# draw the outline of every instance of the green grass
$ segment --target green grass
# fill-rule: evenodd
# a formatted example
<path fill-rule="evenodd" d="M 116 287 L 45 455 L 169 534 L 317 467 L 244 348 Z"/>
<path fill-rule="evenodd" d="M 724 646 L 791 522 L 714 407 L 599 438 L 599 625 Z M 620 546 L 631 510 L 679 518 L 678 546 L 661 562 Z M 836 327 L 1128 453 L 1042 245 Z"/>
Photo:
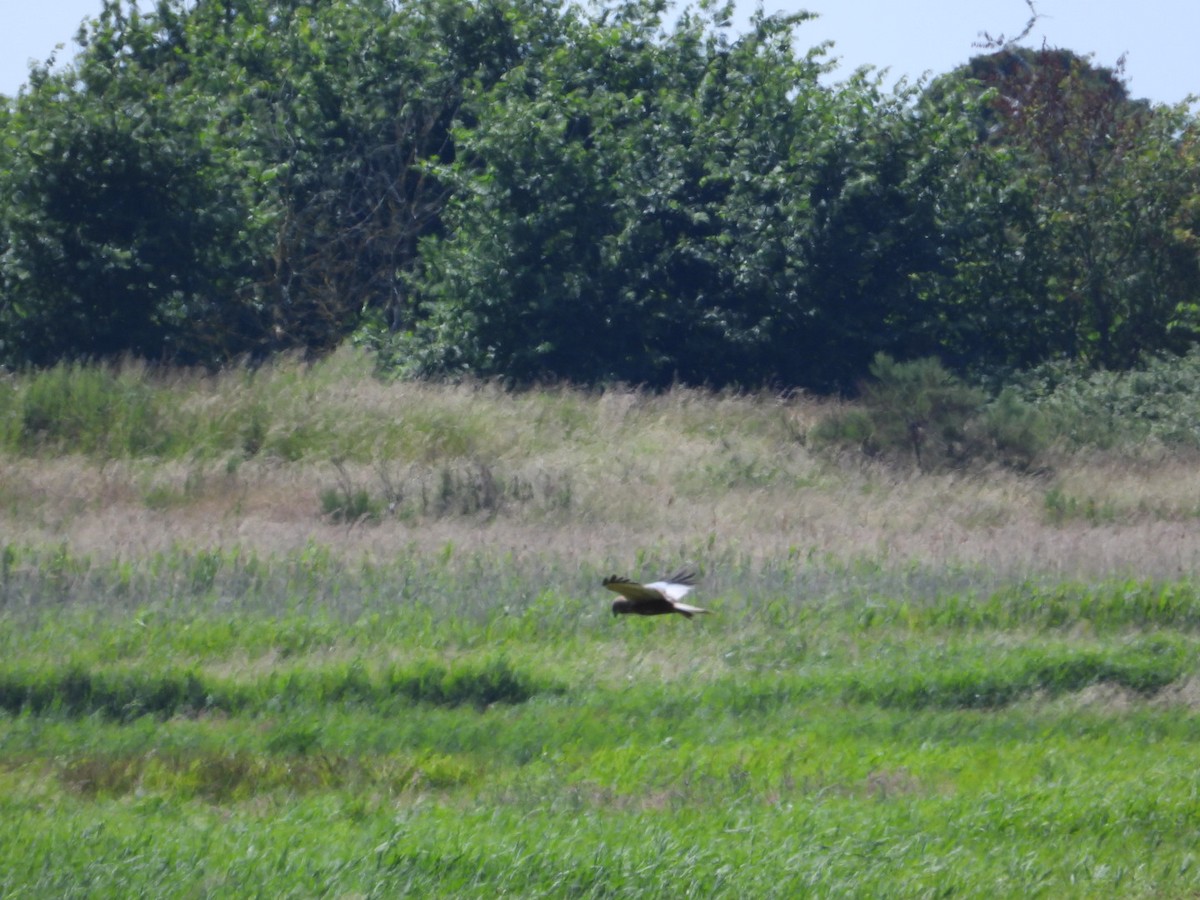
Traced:
<path fill-rule="evenodd" d="M 177 551 L 136 562 L 99 561 L 61 548 L 8 547 L 3 551 L 0 658 L 0 892 L 7 896 L 671 896 L 1186 896 L 1200 889 L 1193 839 L 1200 817 L 1194 766 L 1200 727 L 1189 692 L 1199 665 L 1200 585 L 1126 580 L 1090 584 L 982 583 L 980 574 L 728 557 L 703 585 L 716 615 L 697 621 L 612 619 L 595 570 L 549 556 L 534 569 L 542 590 L 530 592 L 527 572 L 502 556 L 462 551 L 376 564 L 342 562 L 316 549 L 277 557 Z"/>
<path fill-rule="evenodd" d="M 620 388 L 602 394 L 568 387 L 516 394 L 486 382 L 454 386 L 381 382 L 371 377 L 372 363 L 369 357 L 347 350 L 312 365 L 284 359 L 256 370 L 234 368 L 211 376 L 148 368 L 133 362 L 118 366 L 64 363 L 49 369 L 6 378 L 0 397 L 0 451 L 31 455 L 81 454 L 96 459 L 156 458 L 166 460 L 263 456 L 291 463 L 303 459 L 406 462 L 440 469 L 445 461 L 466 460 L 477 464 L 513 452 L 527 453 L 568 444 L 589 446 L 608 442 L 614 429 L 637 430 L 649 441 L 665 429 L 679 436 L 708 435 L 717 425 L 738 429 L 746 448 L 753 438 L 774 442 L 798 437 L 785 407 L 769 396 L 712 398 L 704 392 L 682 388 L 657 396 Z"/>
<path fill-rule="evenodd" d="M 1200 620 L 1194 463 L 1162 433 L 1117 424 L 1160 443 L 1134 451 L 1052 448 L 1053 471 L 1039 466 L 934 472 L 809 447 L 811 428 L 835 407 L 801 397 L 558 388 L 514 394 L 492 385 L 387 384 L 368 378 L 365 361 L 345 352 L 310 367 L 295 362 L 213 376 L 79 365 L 9 377 L 0 396 L 0 897 L 847 897 L 1184 897 L 1198 894 Z M 692 621 L 611 617 L 604 575 L 658 576 L 684 564 L 700 569 L 699 603 L 715 614 Z M 1030 397 L 1047 408 L 1072 401 L 1058 382 Z M 1075 392 L 1098 403 L 1117 388 L 1097 381 Z"/>

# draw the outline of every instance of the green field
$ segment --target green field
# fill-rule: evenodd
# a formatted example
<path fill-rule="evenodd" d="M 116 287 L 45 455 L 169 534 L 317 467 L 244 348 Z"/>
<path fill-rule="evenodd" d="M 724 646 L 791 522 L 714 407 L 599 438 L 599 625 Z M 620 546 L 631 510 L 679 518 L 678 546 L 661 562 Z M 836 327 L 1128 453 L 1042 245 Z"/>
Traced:
<path fill-rule="evenodd" d="M 32 383 L 18 382 L 5 400 L 0 496 L 0 897 L 395 897 L 1195 896 L 1200 890 L 1200 749 L 1196 484 L 1188 457 L 1063 456 L 1033 475 L 994 469 L 927 474 L 818 453 L 802 437 L 825 408 L 810 401 L 679 392 L 532 393 L 368 382 L 343 360 L 323 368 L 163 383 L 136 372 L 92 388 L 111 400 L 105 420 L 62 435 L 29 430 Z M 685 564 L 702 572 L 695 600 L 715 613 L 695 620 L 612 618 L 603 575 L 660 576 Z M 133 412 L 152 424 L 153 438 L 123 424 Z M 120 446 L 84 435 L 125 434 Z"/>

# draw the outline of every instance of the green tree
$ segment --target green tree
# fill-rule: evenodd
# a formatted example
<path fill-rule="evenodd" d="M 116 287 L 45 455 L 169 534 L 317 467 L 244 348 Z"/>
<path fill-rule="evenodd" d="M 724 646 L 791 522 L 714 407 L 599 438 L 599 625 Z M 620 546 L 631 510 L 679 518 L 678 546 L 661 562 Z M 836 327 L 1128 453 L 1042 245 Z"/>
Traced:
<path fill-rule="evenodd" d="M 111 2 L 81 36 L 84 49 L 79 66 L 58 74 L 35 68 L 30 88 L 13 105 L 4 121 L 6 139 L 0 162 L 0 361 L 44 364 L 66 356 L 107 356 L 128 351 L 146 357 L 196 359 L 189 332 L 211 321 L 214 299 L 233 292 L 247 269 L 229 249 L 239 243 L 245 211 L 228 190 L 223 150 L 210 142 L 209 110 L 202 103 L 170 102 L 161 83 L 130 74 L 138 65 L 123 52 L 144 26 L 136 11 Z"/>
<path fill-rule="evenodd" d="M 824 389 L 854 387 L 880 354 L 902 358 L 950 355 L 957 324 L 952 295 L 939 289 L 955 270 L 955 248 L 962 238 L 963 162 L 972 155 L 974 138 L 969 122 L 971 103 L 967 98 L 937 109 L 919 104 L 920 85 L 904 85 L 888 94 L 882 90 L 879 76 L 859 72 L 842 91 L 832 130 L 835 139 L 822 141 L 817 176 L 810 191 L 812 215 L 804 288 L 809 301 L 796 342 L 810 366 L 793 382 Z"/>
<path fill-rule="evenodd" d="M 1200 289 L 1194 209 L 1200 181 L 1195 164 L 1196 122 L 1185 107 L 1155 107 L 1129 98 L 1117 72 L 1097 67 L 1069 51 L 1020 49 L 979 57 L 930 91 L 930 105 L 941 105 L 949 84 L 972 84 L 983 102 L 975 116 L 979 149 L 964 168 L 960 204 L 963 240 L 954 250 L 958 257 L 943 291 L 958 298 L 959 354 L 1021 368 L 1060 355 L 1111 368 L 1127 368 L 1147 352 L 1185 349 L 1196 337 L 1195 303 Z"/>
<path fill-rule="evenodd" d="M 450 129 L 466 92 L 493 84 L 555 20 L 554 4 L 537 0 L 442 0 L 398 6 L 386 0 L 343 0 L 314 4 L 290 0 L 160 0 L 145 15 L 129 0 L 106 0 L 101 14 L 81 30 L 79 60 L 60 73 L 35 69 L 29 88 L 9 107 L 0 157 L 0 361 L 43 363 L 66 356 L 105 356 L 123 352 L 178 361 L 216 363 L 237 355 L 297 347 L 316 352 L 331 348 L 356 326 L 365 311 L 404 324 L 412 313 L 401 288 L 420 236 L 437 230 L 446 190 L 420 162 L 454 158 Z"/>
<path fill-rule="evenodd" d="M 232 99 L 239 111 L 238 139 L 253 150 L 253 170 L 246 181 L 263 185 L 260 202 L 270 220 L 271 237 L 256 286 L 274 334 L 285 336 L 285 343 L 319 351 L 332 347 L 356 326 L 366 311 L 397 325 L 408 324 L 412 313 L 403 290 L 403 273 L 412 265 L 419 236 L 437 231 L 448 190 L 423 163 L 455 158 L 451 130 L 466 91 L 494 82 L 521 57 L 529 29 L 535 32 L 550 22 L 547 3 L 496 2 L 474 3 L 451 0 L 397 6 L 387 0 L 358 0 L 314 5 L 244 2 L 236 19 L 211 4 L 187 37 L 206 70 L 206 83 L 223 84 L 232 70 L 248 88 Z"/>
<path fill-rule="evenodd" d="M 927 129 L 944 127 L 913 112 L 910 91 L 885 97 L 876 79 L 863 75 L 836 89 L 820 84 L 822 48 L 797 53 L 796 30 L 807 17 L 758 18 L 750 32 L 732 41 L 726 33 L 727 8 L 710 5 L 687 11 L 672 30 L 663 29 L 661 3 L 629 3 L 597 21 L 570 15 L 561 48 L 526 61 L 477 103 L 479 127 L 460 135 L 458 163 L 442 176 L 456 185 L 445 236 L 425 242 L 417 288 L 429 316 L 396 352 L 426 371 L 465 370 L 526 380 L 557 376 L 587 381 L 616 379 L 662 386 L 674 380 L 713 384 L 781 382 L 823 387 L 852 383 L 879 350 L 909 351 L 925 340 L 914 327 L 921 272 L 938 265 L 936 215 L 939 179 L 954 160 L 941 144 L 926 152 Z"/>

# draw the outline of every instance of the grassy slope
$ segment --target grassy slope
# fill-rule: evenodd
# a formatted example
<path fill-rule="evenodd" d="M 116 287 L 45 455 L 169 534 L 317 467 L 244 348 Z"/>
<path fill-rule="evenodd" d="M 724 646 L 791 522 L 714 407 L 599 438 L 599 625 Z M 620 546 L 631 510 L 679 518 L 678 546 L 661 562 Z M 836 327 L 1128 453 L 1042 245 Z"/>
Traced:
<path fill-rule="evenodd" d="M 1063 459 L 1054 474 L 921 476 L 824 460 L 800 440 L 823 409 L 804 400 L 556 391 L 513 396 L 485 387 L 382 386 L 363 379 L 352 358 L 323 366 L 164 384 L 126 372 L 104 419 L 57 438 L 48 424 L 33 442 L 26 382 L 6 400 L 0 544 L 0 894 L 18 896 L 393 896 L 399 894 L 561 896 L 1184 896 L 1200 890 L 1193 845 L 1200 809 L 1196 778 L 1196 492 L 1184 461 L 1147 469 Z M 717 614 L 697 621 L 612 620 L 597 581 L 612 570 L 649 575 L 686 562 L 704 572 L 699 599 Z M 328 514 L 361 492 L 363 521 L 338 523 Z M 140 403 L 143 426 L 120 423 Z"/>

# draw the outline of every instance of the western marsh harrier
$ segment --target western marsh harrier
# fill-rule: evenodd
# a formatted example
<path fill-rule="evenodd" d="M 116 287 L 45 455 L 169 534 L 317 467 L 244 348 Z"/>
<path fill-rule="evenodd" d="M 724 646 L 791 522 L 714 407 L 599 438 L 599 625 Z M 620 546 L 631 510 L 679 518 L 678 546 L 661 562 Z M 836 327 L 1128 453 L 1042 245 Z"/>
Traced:
<path fill-rule="evenodd" d="M 612 615 L 633 614 L 648 616 L 677 613 L 690 619 L 696 614 L 709 614 L 708 610 L 679 602 L 696 584 L 695 572 L 681 571 L 662 581 L 643 584 L 616 575 L 605 578 L 602 583 L 604 587 L 621 595 L 612 605 Z"/>

